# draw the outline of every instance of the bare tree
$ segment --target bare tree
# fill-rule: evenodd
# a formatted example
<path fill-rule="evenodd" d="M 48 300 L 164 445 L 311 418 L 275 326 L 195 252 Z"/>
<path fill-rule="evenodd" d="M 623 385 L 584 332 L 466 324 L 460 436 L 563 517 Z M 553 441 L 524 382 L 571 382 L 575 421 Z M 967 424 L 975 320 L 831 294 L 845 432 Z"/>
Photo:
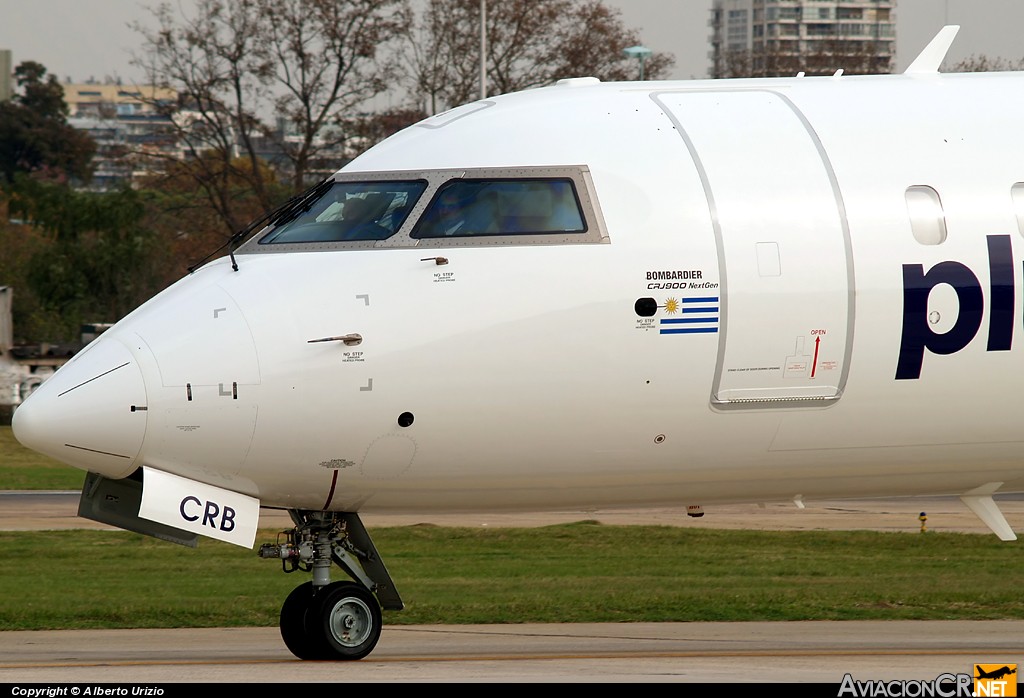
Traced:
<path fill-rule="evenodd" d="M 399 107 L 386 110 L 356 115 L 345 123 L 345 128 L 350 137 L 346 144 L 347 151 L 354 156 L 362 152 L 390 136 L 430 116 L 420 109 L 407 107 Z"/>
<path fill-rule="evenodd" d="M 500 94 L 548 84 L 565 77 L 592 76 L 605 80 L 637 79 L 636 62 L 623 54 L 623 49 L 640 43 L 639 33 L 625 27 L 617 12 L 598 0 L 505 0 L 488 4 L 486 17 L 487 47 L 486 73 L 489 94 Z M 431 113 L 467 102 L 479 96 L 479 40 L 480 0 L 428 0 L 426 7 L 405 32 L 404 62 L 410 88 Z M 675 60 L 670 54 L 655 54 L 646 61 L 645 75 L 653 79 L 663 75 Z"/>
<path fill-rule="evenodd" d="M 972 72 L 984 72 L 1017 71 L 1024 70 L 1024 58 L 1012 60 L 999 57 L 992 57 L 982 54 L 974 54 L 954 64 L 948 68 L 944 67 L 943 72 L 953 72 L 957 73 Z"/>
<path fill-rule="evenodd" d="M 159 106 L 173 117 L 176 134 L 186 151 L 190 174 L 229 231 L 237 231 L 245 220 L 238 212 L 238 197 L 255 198 L 263 210 L 279 202 L 281 194 L 260 162 L 266 158 L 284 167 L 291 192 L 301 191 L 322 158 L 337 158 L 346 135 L 342 125 L 349 111 L 385 89 L 390 72 L 376 61 L 379 46 L 397 34 L 405 17 L 406 0 L 197 0 L 193 14 L 180 14 L 165 2 L 153 10 L 155 30 L 137 23 L 134 28 L 143 36 L 143 47 L 132 63 L 143 68 L 152 85 L 174 89 L 180 96 L 178 104 Z M 172 168 L 177 178 L 182 174 L 179 163 Z"/>
<path fill-rule="evenodd" d="M 260 167 L 251 167 L 255 175 L 247 177 L 239 171 L 238 144 L 243 143 L 251 164 L 258 158 L 253 146 L 263 127 L 255 113 L 259 98 L 259 87 L 265 80 L 268 69 L 259 58 L 257 31 L 258 13 L 256 2 L 226 2 L 222 0 L 198 0 L 193 17 L 178 16 L 169 4 L 163 3 L 151 11 L 158 27 L 154 32 L 137 23 L 134 28 L 144 37 L 143 52 L 132 61 L 145 70 L 150 84 L 177 91 L 180 100 L 175 104 L 159 103 L 154 106 L 171 117 L 176 137 L 188 155 L 190 176 L 229 231 L 237 230 L 242 223 L 237 214 L 232 183 L 240 178 L 248 184 L 261 206 L 270 206 L 270 195 Z"/>
<path fill-rule="evenodd" d="M 450 82 L 454 72 L 453 68 L 456 62 L 455 53 L 458 49 L 472 50 L 471 41 L 458 35 L 459 26 L 446 13 L 446 4 L 441 2 L 428 2 L 418 18 L 410 7 L 406 7 L 406 20 L 402 37 L 403 45 L 400 50 L 405 62 L 405 77 L 413 94 L 420 98 L 429 114 L 434 114 L 441 110 L 440 103 L 446 91 L 451 89 Z M 476 55 L 480 52 L 477 46 Z"/>
<path fill-rule="evenodd" d="M 268 45 L 268 63 L 273 73 L 273 84 L 284 91 L 275 101 L 275 113 L 285 117 L 296 133 L 293 140 L 285 139 L 280 143 L 293 168 L 293 190 L 304 188 L 307 171 L 321 153 L 337 153 L 347 136 L 342 123 L 351 111 L 388 87 L 395 75 L 391 64 L 375 60 L 379 45 L 396 37 L 406 16 L 403 0 L 261 0 L 259 4 Z"/>
<path fill-rule="evenodd" d="M 879 54 L 875 42 L 833 38 L 816 42 L 812 51 L 799 51 L 795 49 L 796 42 L 769 41 L 752 49 L 723 50 L 716 54 L 711 73 L 712 78 L 775 77 L 793 76 L 800 72 L 809 75 L 831 75 L 841 69 L 848 75 L 883 74 L 891 72 L 891 58 Z M 788 47 L 791 42 L 795 48 Z"/>

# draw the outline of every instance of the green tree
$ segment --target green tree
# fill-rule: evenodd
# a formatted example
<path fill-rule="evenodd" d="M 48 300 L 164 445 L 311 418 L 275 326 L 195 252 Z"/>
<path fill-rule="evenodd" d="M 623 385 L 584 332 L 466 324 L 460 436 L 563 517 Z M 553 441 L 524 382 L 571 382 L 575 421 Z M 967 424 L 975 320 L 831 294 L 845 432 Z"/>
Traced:
<path fill-rule="evenodd" d="M 164 242 L 147 224 L 147 194 L 129 189 L 104 193 L 77 191 L 64 184 L 18 175 L 8 189 L 7 207 L 14 224 L 7 222 L 1 227 L 10 248 L 0 263 L 0 277 L 20 290 L 15 298 L 15 325 L 19 337 L 34 341 L 73 341 L 82 323 L 115 321 L 169 283 Z"/>
<path fill-rule="evenodd" d="M 204 256 L 217 250 L 225 241 L 223 218 L 224 207 L 230 208 L 237 220 L 249 222 L 258 218 L 268 211 L 250 185 L 254 175 L 249 172 L 250 161 L 241 157 L 231 161 L 228 168 L 215 153 L 207 151 L 199 155 L 200 163 L 193 160 L 169 162 L 162 172 L 144 180 L 147 211 L 146 226 L 164 241 L 166 254 L 164 277 L 168 283 L 183 275 L 191 265 L 198 263 Z M 289 185 L 278 182 L 274 171 L 265 161 L 256 160 L 261 171 L 258 175 L 263 182 L 271 201 L 283 201 L 289 197 Z M 219 192 L 218 196 L 212 197 L 197 192 L 197 186 L 206 190 Z M 205 182 L 204 177 L 213 178 L 216 182 Z"/>
<path fill-rule="evenodd" d="M 95 144 L 89 136 L 67 124 L 67 106 L 63 99 L 63 90 L 53 75 L 47 76 L 45 67 L 32 61 L 19 64 L 14 71 L 19 92 L 9 101 L 0 103 L 0 184 L 11 185 L 18 173 L 30 174 L 35 177 L 63 181 L 69 178 L 87 180 L 91 173 L 90 163 L 95 150 Z"/>

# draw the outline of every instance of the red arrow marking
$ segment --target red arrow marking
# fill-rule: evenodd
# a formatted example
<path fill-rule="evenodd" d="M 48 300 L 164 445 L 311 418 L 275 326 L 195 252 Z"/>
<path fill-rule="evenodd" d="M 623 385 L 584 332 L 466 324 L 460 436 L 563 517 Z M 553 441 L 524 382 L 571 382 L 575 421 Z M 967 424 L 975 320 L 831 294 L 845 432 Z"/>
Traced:
<path fill-rule="evenodd" d="M 819 348 L 820 342 L 820 336 L 815 338 L 815 347 L 813 360 L 811 374 L 810 373 L 811 379 L 815 377 L 816 368 L 816 364 L 818 359 Z"/>

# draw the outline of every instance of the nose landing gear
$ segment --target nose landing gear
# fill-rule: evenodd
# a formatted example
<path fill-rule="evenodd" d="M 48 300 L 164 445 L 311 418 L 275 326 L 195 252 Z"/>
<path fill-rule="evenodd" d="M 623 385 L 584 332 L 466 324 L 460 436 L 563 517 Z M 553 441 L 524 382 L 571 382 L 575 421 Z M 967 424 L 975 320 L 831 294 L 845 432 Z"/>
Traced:
<path fill-rule="evenodd" d="M 287 542 L 260 546 L 260 557 L 281 559 L 284 572 L 307 571 L 313 572 L 313 579 L 295 588 L 286 599 L 281 609 L 280 626 L 283 642 L 295 656 L 305 660 L 356 660 L 367 656 L 378 642 L 382 626 L 382 608 L 399 611 L 404 605 L 357 514 L 291 510 L 296 527 L 283 533 Z M 330 567 L 333 561 L 355 581 L 330 582 Z"/>

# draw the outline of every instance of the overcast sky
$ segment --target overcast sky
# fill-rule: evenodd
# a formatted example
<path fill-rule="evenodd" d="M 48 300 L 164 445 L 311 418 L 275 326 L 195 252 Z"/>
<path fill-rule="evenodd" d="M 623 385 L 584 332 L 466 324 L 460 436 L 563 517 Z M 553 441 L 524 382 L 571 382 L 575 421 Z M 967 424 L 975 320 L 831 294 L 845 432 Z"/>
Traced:
<path fill-rule="evenodd" d="M 146 8 L 156 5 L 156 0 L 0 0 L 0 48 L 12 49 L 14 65 L 25 60 L 38 60 L 62 80 L 71 77 L 75 82 L 119 76 L 127 81 L 142 79 L 129 63 L 130 52 L 139 46 L 139 36 L 127 26 L 133 21 L 146 21 L 149 16 Z M 975 53 L 1016 60 L 1024 56 L 1020 33 L 1024 23 L 1024 0 L 898 0 L 896 5 L 897 27 L 897 70 L 903 70 L 944 23 L 961 24 L 961 30 L 948 56 L 954 62 Z M 671 77 L 683 79 L 707 77 L 708 21 L 711 0 L 605 0 L 606 4 L 619 9 L 625 24 L 639 30 L 646 47 L 675 54 L 676 64 Z M 171 0 L 175 4 L 190 6 L 189 0 Z"/>

